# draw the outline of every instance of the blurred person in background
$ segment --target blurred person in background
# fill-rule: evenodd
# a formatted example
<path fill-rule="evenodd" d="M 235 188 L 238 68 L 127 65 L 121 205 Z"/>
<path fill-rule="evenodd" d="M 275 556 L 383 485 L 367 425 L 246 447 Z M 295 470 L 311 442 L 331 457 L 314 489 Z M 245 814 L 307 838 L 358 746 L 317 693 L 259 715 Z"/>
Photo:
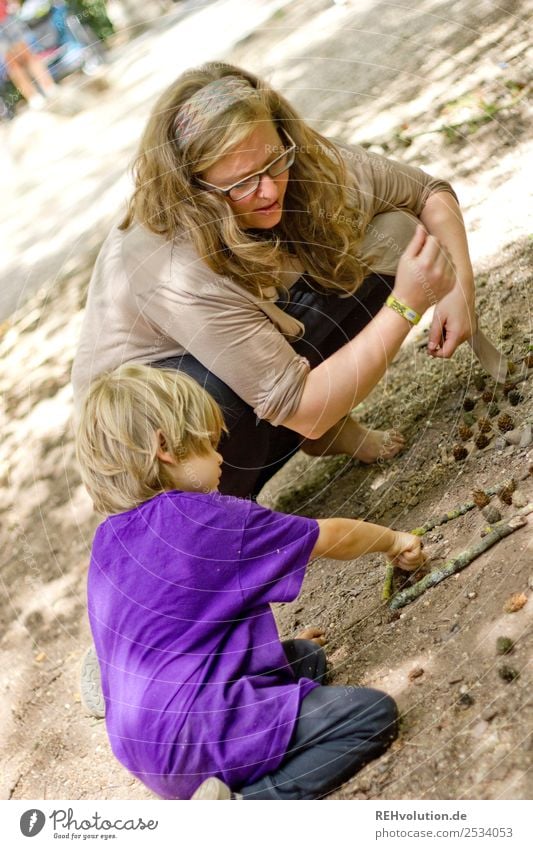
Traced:
<path fill-rule="evenodd" d="M 35 55 L 30 46 L 31 38 L 29 31 L 21 21 L 17 20 L 15 13 L 17 6 L 5 0 L 0 0 L 0 64 L 4 65 L 8 77 L 25 99 L 30 107 L 35 109 L 42 108 L 46 102 L 46 98 L 52 97 L 57 89 L 55 82 L 43 62 Z"/>

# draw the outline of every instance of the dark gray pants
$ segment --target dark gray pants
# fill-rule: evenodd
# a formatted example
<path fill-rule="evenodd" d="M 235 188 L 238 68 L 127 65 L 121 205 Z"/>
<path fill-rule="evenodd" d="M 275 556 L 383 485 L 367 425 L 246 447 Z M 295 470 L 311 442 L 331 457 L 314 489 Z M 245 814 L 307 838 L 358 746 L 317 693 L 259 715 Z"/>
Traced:
<path fill-rule="evenodd" d="M 257 419 L 252 409 L 224 383 L 190 354 L 173 357 L 152 363 L 154 367 L 178 369 L 185 372 L 203 386 L 221 406 L 229 433 L 221 439 L 220 450 L 224 458 L 219 489 L 222 494 L 244 497 L 255 497 L 264 485 L 287 461 L 299 448 L 303 440 L 299 434 L 282 426 L 274 427 L 267 421 Z M 356 294 L 347 298 L 318 291 L 304 276 L 290 288 L 290 299 L 277 301 L 278 306 L 304 323 L 305 330 L 304 336 L 292 344 L 297 353 L 306 357 L 313 368 L 356 336 L 380 309 L 394 284 L 394 277 L 371 275 L 364 282 Z"/>
<path fill-rule="evenodd" d="M 385 752 L 397 735 L 397 708 L 392 698 L 384 693 L 370 688 L 321 686 L 316 688 L 303 699 L 298 720 L 286 754 L 278 769 L 239 791 L 244 799 L 263 800 L 316 799 L 332 792 L 370 761 Z M 326 661 L 324 651 L 312 641 L 294 640 L 282 643 L 296 678 L 305 677 L 321 681 L 326 671 Z"/>

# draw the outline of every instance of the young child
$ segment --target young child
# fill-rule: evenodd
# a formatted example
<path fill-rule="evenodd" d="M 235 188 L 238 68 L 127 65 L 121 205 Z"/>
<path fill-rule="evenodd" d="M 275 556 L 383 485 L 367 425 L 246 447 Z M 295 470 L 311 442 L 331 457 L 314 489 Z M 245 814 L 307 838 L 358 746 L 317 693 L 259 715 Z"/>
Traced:
<path fill-rule="evenodd" d="M 219 407 L 199 385 L 181 373 L 128 364 L 93 382 L 82 409 L 76 444 L 83 479 L 98 511 L 109 515 L 96 531 L 88 579 L 89 618 L 100 667 L 109 741 L 118 760 L 158 795 L 167 799 L 314 799 L 331 792 L 388 747 L 396 735 L 397 706 L 387 694 L 369 688 L 321 686 L 326 667 L 324 652 L 317 644 L 303 639 L 281 643 L 269 603 L 294 601 L 299 593 L 309 560 L 321 556 L 348 561 L 368 552 L 381 551 L 403 568 L 413 569 L 423 561 L 419 538 L 358 520 L 336 518 L 317 520 L 274 512 L 253 502 L 217 493 L 222 457 L 216 449 L 224 425 Z"/>

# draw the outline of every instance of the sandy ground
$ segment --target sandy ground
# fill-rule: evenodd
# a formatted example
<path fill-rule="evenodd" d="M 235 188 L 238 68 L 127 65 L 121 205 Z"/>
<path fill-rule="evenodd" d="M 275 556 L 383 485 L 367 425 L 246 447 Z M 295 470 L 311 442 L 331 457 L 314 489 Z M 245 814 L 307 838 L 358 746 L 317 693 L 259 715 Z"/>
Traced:
<path fill-rule="evenodd" d="M 149 792 L 118 765 L 109 748 L 103 722 L 85 717 L 79 702 L 78 665 L 90 638 L 85 611 L 85 577 L 92 534 L 98 521 L 82 488 L 73 455 L 69 377 L 91 266 L 110 221 L 129 191 L 125 172 L 154 96 L 180 69 L 209 58 L 225 57 L 268 76 L 319 130 L 336 138 L 358 142 L 452 180 L 462 202 L 475 265 L 481 323 L 517 367 L 519 397 L 506 395 L 488 379 L 482 398 L 481 371 L 465 346 L 451 362 L 437 362 L 425 356 L 425 327 L 414 332 L 385 379 L 359 411 L 367 422 L 382 426 L 401 421 L 410 443 L 396 462 L 365 468 L 345 458 L 294 458 L 262 493 L 263 504 L 312 516 L 361 516 L 405 529 L 416 527 L 469 500 L 473 489 L 515 478 L 514 504 L 492 501 L 505 519 L 533 499 L 532 446 L 508 444 L 497 423 L 506 412 L 517 429 L 533 422 L 533 397 L 523 361 L 531 349 L 531 244 L 526 175 L 532 147 L 526 132 L 528 113 L 527 19 L 532 4 L 423 0 L 414 8 L 386 2 L 257 2 L 186 3 L 160 19 L 140 38 L 115 50 L 106 75 L 108 89 L 70 81 L 68 96 L 78 98 L 79 114 L 25 113 L 1 129 L 6 203 L 0 226 L 5 246 L 1 276 L 2 440 L 0 503 L 2 530 L 1 679 L 2 799 L 151 798 Z M 342 798 L 531 799 L 532 710 L 530 672 L 533 570 L 531 522 L 403 610 L 393 613 L 381 599 L 384 565 L 376 556 L 343 565 L 323 560 L 313 566 L 299 601 L 276 609 L 283 638 L 306 624 L 326 627 L 332 682 L 379 686 L 395 695 L 403 711 L 402 735 L 385 757 L 367 767 L 335 795 Z M 425 535 L 436 565 L 479 542 L 487 520 L 477 508 Z M 466 414 L 473 430 L 463 462 L 452 458 Z M 491 419 L 488 446 L 476 448 L 480 417 Z M 511 655 L 498 656 L 495 641 L 503 635 L 515 641 Z M 504 612 L 507 599 L 516 592 L 526 601 L 515 613 Z M 472 412 L 464 413 L 464 396 L 475 402 Z"/>

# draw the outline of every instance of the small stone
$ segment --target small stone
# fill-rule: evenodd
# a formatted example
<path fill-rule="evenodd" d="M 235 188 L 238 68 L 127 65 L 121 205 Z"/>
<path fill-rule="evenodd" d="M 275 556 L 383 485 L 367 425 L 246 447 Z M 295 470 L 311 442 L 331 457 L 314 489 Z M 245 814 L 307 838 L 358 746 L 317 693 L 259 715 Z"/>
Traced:
<path fill-rule="evenodd" d="M 421 667 L 416 667 L 409 672 L 408 677 L 409 680 L 412 681 L 416 679 L 421 677 L 424 673 L 424 669 Z"/>
<path fill-rule="evenodd" d="M 498 509 L 492 505 L 489 505 L 482 510 L 483 517 L 485 517 L 490 525 L 496 524 L 498 522 L 502 519 L 502 515 Z"/>
<path fill-rule="evenodd" d="M 477 448 L 481 450 L 487 447 L 490 441 L 488 437 L 485 433 L 480 433 L 475 440 L 475 444 Z"/>
<path fill-rule="evenodd" d="M 477 598 L 477 594 L 475 591 L 471 591 L 467 593 L 466 596 L 469 600 L 473 600 L 473 599 Z"/>
<path fill-rule="evenodd" d="M 488 406 L 488 414 L 490 418 L 493 418 L 498 415 L 500 411 L 498 405 L 495 403 L 493 403 Z"/>
<path fill-rule="evenodd" d="M 513 506 L 517 508 L 521 508 L 525 507 L 529 503 L 528 499 L 522 491 L 516 490 L 512 495 L 512 502 Z"/>
<path fill-rule="evenodd" d="M 508 398 L 509 402 L 512 406 L 516 406 L 520 403 L 524 401 L 524 397 L 518 390 L 514 389 L 508 393 Z"/>
<path fill-rule="evenodd" d="M 525 593 L 515 593 L 506 600 L 503 609 L 505 613 L 512 613 L 516 612 L 526 605 L 527 601 L 527 597 Z"/>
<path fill-rule="evenodd" d="M 504 438 L 503 437 L 499 437 L 495 440 L 494 444 L 494 448 L 497 450 L 501 451 L 506 448 L 507 444 Z"/>
<path fill-rule="evenodd" d="M 520 673 L 513 668 L 507 665 L 503 665 L 498 668 L 498 673 L 501 679 L 508 683 L 512 682 L 518 678 Z"/>
<path fill-rule="evenodd" d="M 490 420 L 485 417 L 480 417 L 478 420 L 478 427 L 480 432 L 484 433 L 488 433 L 492 430 L 492 426 Z"/>
<path fill-rule="evenodd" d="M 472 736 L 478 739 L 482 737 L 486 732 L 489 726 L 486 720 L 481 719 L 480 721 L 476 723 L 472 729 Z"/>
<path fill-rule="evenodd" d="M 497 654 L 501 655 L 508 654 L 512 652 L 514 647 L 514 643 L 512 639 L 502 636 L 497 638 L 496 643 L 496 650 Z"/>
<path fill-rule="evenodd" d="M 463 399 L 463 403 L 462 405 L 464 410 L 468 412 L 469 411 L 473 410 L 475 406 L 475 401 L 472 397 L 467 396 Z"/>
<path fill-rule="evenodd" d="M 458 431 L 459 437 L 465 442 L 472 438 L 473 434 L 473 430 L 467 425 L 464 424 L 459 426 Z"/>
<path fill-rule="evenodd" d="M 502 414 L 497 421 L 498 427 L 502 433 L 504 433 L 513 430 L 514 426 L 513 419 L 507 414 Z"/>
<path fill-rule="evenodd" d="M 498 710 L 493 704 L 484 710 L 481 715 L 483 720 L 489 722 L 493 719 L 498 715 Z"/>
<path fill-rule="evenodd" d="M 468 451 L 463 445 L 456 444 L 452 450 L 453 456 L 456 462 L 459 462 L 465 459 L 468 455 Z"/>
<path fill-rule="evenodd" d="M 532 426 L 528 423 L 522 427 L 514 429 L 504 434 L 504 437 L 507 443 L 523 448 L 527 447 L 532 442 Z"/>
<path fill-rule="evenodd" d="M 476 506 L 480 509 L 484 508 L 490 503 L 490 499 L 484 490 L 478 489 L 472 491 L 472 498 Z"/>
<path fill-rule="evenodd" d="M 530 575 L 528 579 L 528 588 L 532 590 L 533 590 L 533 575 Z"/>
<path fill-rule="evenodd" d="M 462 709 L 467 709 L 473 705 L 475 701 L 473 697 L 467 692 L 463 692 L 457 700 L 457 705 Z"/>

